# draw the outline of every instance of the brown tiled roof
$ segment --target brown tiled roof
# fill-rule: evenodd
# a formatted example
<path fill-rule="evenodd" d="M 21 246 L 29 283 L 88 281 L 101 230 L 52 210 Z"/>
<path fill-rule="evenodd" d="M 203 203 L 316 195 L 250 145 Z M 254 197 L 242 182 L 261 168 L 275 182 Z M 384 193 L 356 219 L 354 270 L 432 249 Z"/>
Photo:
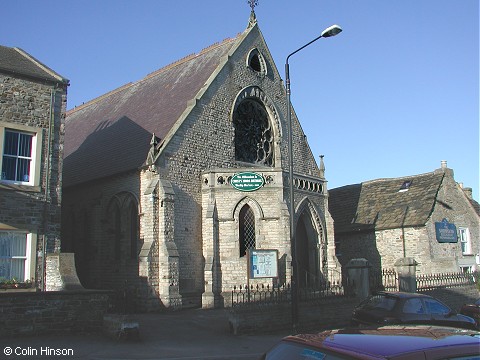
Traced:
<path fill-rule="evenodd" d="M 345 232 L 365 230 L 377 230 L 398 228 L 404 226 L 420 226 L 425 225 L 433 210 L 438 191 L 444 176 L 444 172 L 433 172 L 424 174 L 392 179 L 382 179 L 336 188 L 329 191 L 329 210 L 334 220 L 335 232 Z M 401 187 L 407 180 L 412 182 L 407 191 L 400 192 Z"/>
<path fill-rule="evenodd" d="M 3 46 L 0 45 L 0 72 L 25 76 L 38 79 L 45 80 L 55 83 L 63 83 L 67 84 L 68 80 L 52 70 L 30 55 L 21 49 L 16 47 L 12 48 Z"/>
<path fill-rule="evenodd" d="M 68 112 L 66 120 L 63 182 L 65 187 L 138 168 L 145 162 L 153 132 L 161 140 L 165 137 L 187 108 L 187 103 L 192 100 L 207 83 L 209 78 L 221 63 L 223 58 L 234 45 L 236 39 L 227 39 L 221 43 L 210 46 L 199 53 L 187 57 L 148 75 L 144 79 L 124 86 L 89 102 Z"/>

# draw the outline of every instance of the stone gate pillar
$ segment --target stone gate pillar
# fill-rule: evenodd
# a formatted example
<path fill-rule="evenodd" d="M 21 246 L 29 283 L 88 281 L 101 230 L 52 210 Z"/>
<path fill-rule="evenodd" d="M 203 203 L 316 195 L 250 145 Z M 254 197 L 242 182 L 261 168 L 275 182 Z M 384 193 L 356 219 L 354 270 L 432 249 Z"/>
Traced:
<path fill-rule="evenodd" d="M 354 290 L 355 296 L 361 300 L 366 298 L 370 295 L 369 276 L 370 267 L 369 261 L 363 258 L 353 259 L 348 262 L 346 266 L 348 277 L 348 285 L 353 286 Z"/>
<path fill-rule="evenodd" d="M 416 266 L 419 264 L 412 258 L 404 257 L 406 258 L 401 258 L 396 261 L 394 265 L 398 274 L 399 290 L 400 291 L 415 293 L 416 291 Z"/>

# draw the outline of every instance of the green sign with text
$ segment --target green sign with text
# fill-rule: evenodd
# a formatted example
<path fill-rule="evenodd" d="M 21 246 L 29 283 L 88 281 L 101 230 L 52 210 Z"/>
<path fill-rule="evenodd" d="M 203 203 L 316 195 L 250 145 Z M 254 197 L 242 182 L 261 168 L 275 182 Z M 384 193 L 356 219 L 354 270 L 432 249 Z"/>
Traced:
<path fill-rule="evenodd" d="M 264 185 L 265 181 L 262 175 L 256 173 L 250 172 L 241 172 L 243 173 L 238 173 L 234 175 L 231 179 L 230 184 L 236 189 L 242 191 L 254 191 L 260 188 Z"/>

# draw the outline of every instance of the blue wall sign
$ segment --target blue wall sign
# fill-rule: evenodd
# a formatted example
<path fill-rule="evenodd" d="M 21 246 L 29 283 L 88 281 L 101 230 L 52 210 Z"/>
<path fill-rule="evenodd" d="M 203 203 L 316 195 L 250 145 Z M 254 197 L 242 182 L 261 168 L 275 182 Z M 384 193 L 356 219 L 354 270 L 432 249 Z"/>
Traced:
<path fill-rule="evenodd" d="M 442 222 L 435 222 L 435 228 L 437 241 L 440 243 L 456 243 L 458 242 L 456 226 L 454 224 L 450 223 L 445 219 L 443 219 Z"/>

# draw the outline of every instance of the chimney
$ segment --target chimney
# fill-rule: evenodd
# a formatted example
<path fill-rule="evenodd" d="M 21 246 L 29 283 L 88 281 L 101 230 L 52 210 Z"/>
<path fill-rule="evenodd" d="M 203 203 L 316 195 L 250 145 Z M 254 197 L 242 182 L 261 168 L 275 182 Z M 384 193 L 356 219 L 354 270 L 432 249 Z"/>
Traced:
<path fill-rule="evenodd" d="M 434 173 L 441 173 L 448 174 L 452 177 L 454 177 L 454 174 L 453 169 L 449 169 L 447 166 L 447 162 L 446 160 L 442 160 L 441 163 L 441 167 L 438 169 L 434 170 Z"/>

